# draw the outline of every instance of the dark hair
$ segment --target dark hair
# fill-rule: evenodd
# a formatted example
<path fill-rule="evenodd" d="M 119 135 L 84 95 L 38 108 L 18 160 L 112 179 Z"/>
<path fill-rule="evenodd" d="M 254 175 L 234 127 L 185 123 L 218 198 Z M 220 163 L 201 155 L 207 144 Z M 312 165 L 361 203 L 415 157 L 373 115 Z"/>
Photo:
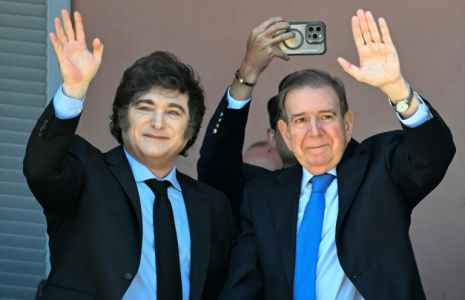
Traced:
<path fill-rule="evenodd" d="M 269 116 L 270 127 L 271 129 L 276 130 L 278 120 L 279 120 L 281 115 L 281 111 L 279 106 L 279 102 L 278 95 L 273 96 L 271 99 L 270 98 L 267 104 L 267 108 Z M 290 75 L 291 74 L 289 74 L 280 81 L 278 88 L 278 93 L 282 90 L 282 86 L 283 84 L 287 79 Z"/>
<path fill-rule="evenodd" d="M 198 74 L 189 66 L 179 62 L 175 55 L 168 52 L 160 51 L 155 51 L 149 55 L 139 59 L 125 71 L 116 92 L 115 98 L 112 107 L 111 123 L 110 126 L 111 133 L 120 144 L 123 144 L 122 135 L 122 131 L 127 130 L 129 124 L 127 118 L 129 108 L 139 96 L 147 92 L 154 87 L 160 87 L 160 88 L 179 92 L 188 96 L 189 119 L 189 125 L 185 133 L 185 137 L 189 139 L 185 147 L 179 154 L 187 157 L 187 151 L 194 143 L 199 132 L 205 111 L 204 93 Z"/>
<path fill-rule="evenodd" d="M 349 110 L 344 87 L 342 81 L 338 78 L 333 77 L 324 71 L 316 69 L 304 69 L 306 70 L 297 71 L 290 74 L 283 79 L 280 84 L 280 91 L 278 95 L 278 101 L 283 120 L 287 123 L 288 121 L 285 109 L 285 100 L 288 93 L 292 90 L 308 87 L 319 88 L 323 86 L 328 86 L 333 88 L 339 99 L 342 118 Z"/>

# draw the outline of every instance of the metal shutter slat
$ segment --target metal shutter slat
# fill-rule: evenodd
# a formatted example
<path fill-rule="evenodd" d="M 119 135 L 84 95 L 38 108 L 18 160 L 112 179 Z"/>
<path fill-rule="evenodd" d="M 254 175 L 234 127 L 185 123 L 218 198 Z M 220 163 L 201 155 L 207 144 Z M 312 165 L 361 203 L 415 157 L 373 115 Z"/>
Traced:
<path fill-rule="evenodd" d="M 15 234 L 25 236 L 44 236 L 45 234 L 46 225 L 44 224 L 28 223 L 22 222 L 0 221 L 0 232 L 8 234 Z"/>
<path fill-rule="evenodd" d="M 5 130 L 13 130 L 30 134 L 36 123 L 34 120 L 26 120 L 18 118 L 0 117 L 0 129 Z"/>
<path fill-rule="evenodd" d="M 20 2 L 0 1 L 0 10 L 2 13 L 28 16 L 32 16 L 45 17 L 46 15 L 46 4 L 40 4 Z"/>
<path fill-rule="evenodd" d="M 46 75 L 46 70 L 44 69 L 29 68 L 13 66 L 3 66 L 0 70 L 0 77 L 2 78 L 22 80 L 31 81 L 44 82 Z"/>
<path fill-rule="evenodd" d="M 12 261 L 0 259 L 0 270 L 1 270 L 6 273 L 21 274 L 26 274 L 39 276 L 43 276 L 44 263 L 22 262 Z"/>
<path fill-rule="evenodd" d="M 30 133 L 24 132 L 14 131 L 0 130 L 0 141 L 7 141 L 10 143 L 15 144 L 19 144 L 23 145 L 27 144 L 28 138 L 29 140 Z"/>
<path fill-rule="evenodd" d="M 7 182 L 13 182 L 26 184 L 26 179 L 23 174 L 22 170 L 1 169 L 0 169 L 0 181 Z"/>
<path fill-rule="evenodd" d="M 12 105 L 21 106 L 36 107 L 44 109 L 44 103 L 46 103 L 46 95 L 36 95 L 32 94 L 20 93 L 0 91 L 0 95 L 1 103 L 5 105 L 7 104 Z"/>
<path fill-rule="evenodd" d="M 47 36 L 46 30 L 36 30 L 19 28 L 5 27 L 0 26 L 0 39 L 14 40 L 21 41 L 36 43 L 44 43 Z"/>
<path fill-rule="evenodd" d="M 30 68 L 43 69 L 45 70 L 46 58 L 45 56 L 20 55 L 19 54 L 0 52 L 0 64 L 6 66 L 13 66 Z"/>
<path fill-rule="evenodd" d="M 43 56 L 45 55 L 46 47 L 46 43 L 34 43 L 19 41 L 14 41 L 10 40 L 0 39 L 0 49 L 2 49 L 2 52 L 11 53 L 23 54 L 30 55 Z"/>
<path fill-rule="evenodd" d="M 16 209 L 0 208 L 0 215 L 2 215 L 2 220 L 8 221 L 23 222 L 28 223 L 45 224 L 45 217 L 42 211 L 24 210 L 20 209 Z"/>
<path fill-rule="evenodd" d="M 0 156 L 17 157 L 23 158 L 25 153 L 26 145 L 17 145 L 8 143 L 4 143 L 0 142 Z"/>
<path fill-rule="evenodd" d="M 5 91 L 14 92 L 19 92 L 24 93 L 44 95 L 45 93 L 46 83 L 44 82 L 39 82 L 20 80 L 14 80 L 10 79 L 0 78 L 0 89 Z"/>
<path fill-rule="evenodd" d="M 37 121 L 37 120 L 40 116 L 44 110 L 44 108 L 37 108 L 27 107 L 15 105 L 10 105 L 0 104 L 0 117 L 19 118 L 20 118 Z"/>
<path fill-rule="evenodd" d="M 45 254 L 46 256 L 45 250 L 38 250 L 24 249 L 8 247 L 4 247 L 0 246 L 0 257 L 2 257 L 2 259 L 6 259 L 15 261 L 32 262 L 40 263 L 45 261 Z"/>
<path fill-rule="evenodd" d="M 46 21 L 47 21 L 45 17 L 35 17 L 19 15 L 16 15 L 0 13 L 0 26 L 6 27 L 10 27 L 30 29 L 35 29 L 44 30 L 46 27 Z"/>

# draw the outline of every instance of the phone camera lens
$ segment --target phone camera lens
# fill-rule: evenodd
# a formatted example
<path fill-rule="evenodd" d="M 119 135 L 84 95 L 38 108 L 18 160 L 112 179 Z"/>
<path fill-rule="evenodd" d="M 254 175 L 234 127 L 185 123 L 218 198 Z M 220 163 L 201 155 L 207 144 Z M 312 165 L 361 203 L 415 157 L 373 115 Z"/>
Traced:
<path fill-rule="evenodd" d="M 320 32 L 322 28 L 319 26 L 317 28 L 316 26 L 316 31 Z"/>
<path fill-rule="evenodd" d="M 317 39 L 318 37 L 318 36 L 315 32 L 312 36 L 313 39 Z"/>
<path fill-rule="evenodd" d="M 314 30 L 313 26 L 309 26 L 308 29 L 309 32 L 313 32 Z"/>

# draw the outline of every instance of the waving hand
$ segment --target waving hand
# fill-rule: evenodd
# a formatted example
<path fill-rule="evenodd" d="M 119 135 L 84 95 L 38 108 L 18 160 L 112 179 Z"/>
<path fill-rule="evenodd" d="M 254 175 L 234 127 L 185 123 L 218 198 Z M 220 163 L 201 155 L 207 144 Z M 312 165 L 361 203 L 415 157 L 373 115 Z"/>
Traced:
<path fill-rule="evenodd" d="M 86 94 L 88 87 L 98 70 L 102 59 L 103 49 L 103 45 L 97 37 L 93 41 L 93 52 L 91 53 L 87 48 L 84 29 L 81 15 L 77 12 L 74 13 L 75 29 L 73 29 L 69 14 L 66 10 L 61 10 L 62 14 L 64 29 L 59 18 L 55 18 L 55 22 L 56 34 L 50 33 L 50 38 L 57 56 L 64 81 L 63 86 L 63 92 L 68 96 L 77 99 L 82 99 Z"/>

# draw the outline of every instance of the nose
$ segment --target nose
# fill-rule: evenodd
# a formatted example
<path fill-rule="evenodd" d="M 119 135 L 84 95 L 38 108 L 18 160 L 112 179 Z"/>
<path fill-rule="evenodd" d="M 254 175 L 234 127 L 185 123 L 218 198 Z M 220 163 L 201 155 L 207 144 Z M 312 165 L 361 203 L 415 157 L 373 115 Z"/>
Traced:
<path fill-rule="evenodd" d="M 152 114 L 152 118 L 150 124 L 154 129 L 159 130 L 165 127 L 165 122 L 164 118 L 165 116 L 163 111 L 159 109 L 158 110 L 154 110 Z"/>
<path fill-rule="evenodd" d="M 322 136 L 323 132 L 319 119 L 318 121 L 318 118 L 311 118 L 308 123 L 307 130 L 307 136 L 312 137 Z"/>

